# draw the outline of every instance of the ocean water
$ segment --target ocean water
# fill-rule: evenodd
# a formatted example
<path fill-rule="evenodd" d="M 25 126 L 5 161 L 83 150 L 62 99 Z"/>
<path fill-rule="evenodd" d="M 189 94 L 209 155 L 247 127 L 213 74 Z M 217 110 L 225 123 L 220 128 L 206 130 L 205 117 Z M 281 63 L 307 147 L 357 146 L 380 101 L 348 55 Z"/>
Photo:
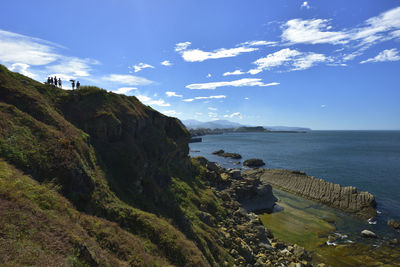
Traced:
<path fill-rule="evenodd" d="M 306 133 L 230 133 L 219 135 L 211 135 L 203 136 L 203 143 L 190 143 L 191 156 L 203 156 L 222 165 L 227 168 L 237 168 L 243 166 L 234 164 L 235 160 L 220 157 L 210 154 L 214 151 L 222 149 L 228 152 L 240 153 L 243 157 L 242 161 L 249 158 L 262 158 L 266 164 L 265 168 L 280 168 L 305 171 L 309 175 L 345 186 L 349 185 L 356 186 L 359 190 L 368 191 L 374 195 L 378 205 L 377 209 L 382 213 L 378 215 L 378 225 L 374 226 L 378 231 L 386 226 L 386 221 L 390 218 L 400 220 L 400 131 L 313 131 Z"/>

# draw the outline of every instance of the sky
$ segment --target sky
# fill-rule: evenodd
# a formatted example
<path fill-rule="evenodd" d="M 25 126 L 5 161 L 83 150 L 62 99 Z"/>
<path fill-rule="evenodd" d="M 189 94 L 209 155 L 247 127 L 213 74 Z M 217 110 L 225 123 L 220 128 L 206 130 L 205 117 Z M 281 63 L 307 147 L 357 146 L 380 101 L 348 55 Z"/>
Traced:
<path fill-rule="evenodd" d="M 171 0 L 167 1 L 143 0 L 87 0 L 83 1 L 3 0 L 1 5 L 0 28 L 0 63 L 15 71 L 43 82 L 50 76 L 62 77 L 64 89 L 70 89 L 69 79 L 77 79 L 83 85 L 94 85 L 117 93 L 136 96 L 139 100 L 164 114 L 182 119 L 194 119 L 202 121 L 225 119 L 247 125 L 274 126 L 278 125 L 307 127 L 317 130 L 400 130 L 400 0 L 378 0 L 348 1 L 246 0 Z"/>

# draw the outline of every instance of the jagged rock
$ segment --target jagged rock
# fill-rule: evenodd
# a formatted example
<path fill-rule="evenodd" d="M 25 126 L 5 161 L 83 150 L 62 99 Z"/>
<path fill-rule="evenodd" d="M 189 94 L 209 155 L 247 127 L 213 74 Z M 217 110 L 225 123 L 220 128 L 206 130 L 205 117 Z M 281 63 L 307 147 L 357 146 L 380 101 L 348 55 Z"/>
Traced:
<path fill-rule="evenodd" d="M 372 238 L 377 238 L 377 236 L 374 232 L 367 230 L 363 230 L 361 233 L 361 234 L 363 237 Z"/>
<path fill-rule="evenodd" d="M 241 171 L 238 169 L 234 169 L 230 171 L 229 172 L 229 173 L 233 179 L 239 179 L 243 178 L 241 176 Z"/>
<path fill-rule="evenodd" d="M 214 171 L 218 173 L 220 173 L 222 171 L 222 167 L 218 164 L 214 162 L 207 162 L 206 166 L 209 170 Z"/>
<path fill-rule="evenodd" d="M 213 152 L 212 153 L 212 154 L 217 155 L 223 154 L 224 152 L 224 150 L 218 150 Z"/>
<path fill-rule="evenodd" d="M 390 219 L 387 223 L 388 225 L 395 229 L 400 229 L 400 222 L 393 219 Z"/>
<path fill-rule="evenodd" d="M 245 161 L 244 161 L 243 165 L 248 167 L 255 168 L 260 167 L 265 165 L 265 164 L 262 159 L 257 159 L 253 158 L 255 159 L 249 159 Z"/>
<path fill-rule="evenodd" d="M 222 173 L 221 172 L 220 177 L 222 181 L 226 181 L 231 178 L 229 174 L 227 173 Z"/>
<path fill-rule="evenodd" d="M 367 192 L 362 191 L 358 192 L 356 188 L 351 186 L 342 187 L 338 184 L 334 184 L 311 176 L 308 176 L 302 173 L 294 172 L 289 170 L 271 169 L 264 170 L 260 169 L 255 171 L 244 171 L 242 174 L 243 177 L 260 177 L 260 180 L 271 185 L 298 195 L 318 201 L 333 207 L 341 209 L 347 212 L 354 213 L 364 218 L 370 218 L 376 216 L 376 204 L 374 196 Z"/>
<path fill-rule="evenodd" d="M 236 153 L 232 153 L 226 152 L 223 150 L 219 150 L 212 152 L 212 154 L 217 155 L 223 157 L 227 157 L 235 159 L 240 159 L 243 157 L 240 154 Z"/>
<path fill-rule="evenodd" d="M 199 156 L 194 158 L 194 159 L 198 161 L 201 166 L 207 166 L 205 165 L 209 162 L 208 161 L 205 157 Z"/>

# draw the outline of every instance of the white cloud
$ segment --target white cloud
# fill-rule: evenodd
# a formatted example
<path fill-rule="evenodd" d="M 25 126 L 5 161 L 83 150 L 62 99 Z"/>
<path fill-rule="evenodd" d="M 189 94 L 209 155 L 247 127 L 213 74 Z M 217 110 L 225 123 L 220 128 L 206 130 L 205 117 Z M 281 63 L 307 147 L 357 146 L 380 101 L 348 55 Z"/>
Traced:
<path fill-rule="evenodd" d="M 12 71 L 20 73 L 33 79 L 36 79 L 36 75 L 28 70 L 30 66 L 30 65 L 23 63 L 13 63 L 9 69 Z"/>
<path fill-rule="evenodd" d="M 223 99 L 227 97 L 224 95 L 216 95 L 214 96 L 198 97 L 191 98 L 187 99 L 183 99 L 182 101 L 187 102 L 193 102 L 194 100 L 198 100 L 213 99 Z"/>
<path fill-rule="evenodd" d="M 236 118 L 242 119 L 242 116 L 240 112 L 236 112 L 234 113 L 225 115 L 222 117 L 229 118 L 233 118 L 238 117 Z"/>
<path fill-rule="evenodd" d="M 313 53 L 307 53 L 305 55 L 294 60 L 293 65 L 294 66 L 293 70 L 302 70 L 307 69 L 320 62 L 324 62 L 328 60 L 328 59 L 325 55 L 321 54 Z"/>
<path fill-rule="evenodd" d="M 217 118 L 218 116 L 218 114 L 214 112 L 209 112 L 208 115 L 210 118 Z"/>
<path fill-rule="evenodd" d="M 317 63 L 320 62 L 330 61 L 331 59 L 322 54 L 319 54 L 311 52 L 304 53 L 294 49 L 286 48 L 268 55 L 255 61 L 253 64 L 257 65 L 257 68 L 249 70 L 249 74 L 255 74 L 259 73 L 264 70 L 268 70 L 275 67 L 284 66 L 290 66 L 292 70 L 303 70 L 311 67 Z"/>
<path fill-rule="evenodd" d="M 200 116 L 204 114 L 200 112 L 195 112 L 195 115 Z"/>
<path fill-rule="evenodd" d="M 231 81 L 217 82 L 204 83 L 192 84 L 186 86 L 186 88 L 193 90 L 213 90 L 219 87 L 225 87 L 230 86 L 234 87 L 253 86 L 259 86 L 264 87 L 268 86 L 279 85 L 280 84 L 275 82 L 266 84 L 261 81 L 261 79 L 253 78 L 243 78 L 243 79 Z"/>
<path fill-rule="evenodd" d="M 139 63 L 128 68 L 132 68 L 133 67 L 135 73 L 140 71 L 146 68 L 154 68 L 154 66 L 144 63 L 140 62 L 142 63 Z"/>
<path fill-rule="evenodd" d="M 169 60 L 165 60 L 160 63 L 160 64 L 164 66 L 172 66 L 173 65 Z"/>
<path fill-rule="evenodd" d="M 206 77 L 209 78 L 213 77 L 212 76 L 209 72 Z"/>
<path fill-rule="evenodd" d="M 306 1 L 304 1 L 301 6 L 301 8 L 311 9 L 310 8 L 310 6 L 308 2 Z"/>
<path fill-rule="evenodd" d="M 33 78 L 40 79 L 47 77 L 48 75 L 74 79 L 78 77 L 89 77 L 92 69 L 91 65 L 96 65 L 100 63 L 92 59 L 67 56 L 60 54 L 57 50 L 65 48 L 60 45 L 37 38 L 0 30 L 0 63 L 7 64 L 16 71 L 18 71 Z M 35 69 L 32 68 L 33 65 Z"/>
<path fill-rule="evenodd" d="M 208 107 L 208 110 L 215 111 L 219 110 L 218 109 L 213 107 Z"/>
<path fill-rule="evenodd" d="M 222 75 L 224 76 L 237 75 L 241 75 L 246 73 L 244 72 L 243 72 L 240 70 L 236 70 L 232 72 L 226 72 Z"/>
<path fill-rule="evenodd" d="M 60 58 L 59 54 L 55 53 L 55 44 L 40 39 L 18 34 L 6 31 L 0 30 L 0 61 L 7 63 L 22 63 L 30 65 L 45 65 L 55 61 Z"/>
<path fill-rule="evenodd" d="M 142 85 L 147 85 L 153 83 L 153 82 L 145 78 L 131 75 L 115 74 L 112 74 L 102 77 L 103 80 L 117 83 L 129 85 L 133 86 Z"/>
<path fill-rule="evenodd" d="M 400 60 L 399 50 L 398 52 L 398 50 L 394 48 L 395 49 L 388 49 L 384 50 L 381 52 L 376 56 L 360 62 L 362 64 L 369 62 L 377 62 L 392 61 L 396 61 Z"/>
<path fill-rule="evenodd" d="M 119 94 L 125 94 L 133 90 L 137 90 L 137 88 L 133 87 L 122 87 L 112 92 Z"/>
<path fill-rule="evenodd" d="M 323 104 L 322 103 L 321 108 L 325 108 L 326 106 L 327 105 Z"/>
<path fill-rule="evenodd" d="M 346 33 L 342 32 L 328 31 L 332 28 L 328 24 L 328 20 L 324 19 L 313 19 L 307 20 L 297 19 L 293 19 L 286 22 L 283 26 L 283 31 L 281 36 L 283 40 L 288 42 L 292 44 L 299 43 L 319 44 L 323 43 L 338 44 L 348 43 L 348 37 L 349 37 Z"/>
<path fill-rule="evenodd" d="M 258 48 L 250 47 L 246 45 L 228 49 L 224 48 L 218 49 L 211 52 L 204 51 L 199 49 L 186 49 L 192 44 L 189 42 L 185 42 L 183 43 L 178 43 L 175 47 L 175 51 L 179 52 L 184 60 L 188 62 L 201 62 L 208 59 L 215 59 L 233 57 L 237 56 L 242 53 L 252 52 L 258 50 Z"/>
<path fill-rule="evenodd" d="M 245 97 L 244 100 L 249 100 L 249 97 Z"/>
<path fill-rule="evenodd" d="M 156 100 L 144 95 L 136 95 L 137 98 L 142 102 L 147 105 L 151 105 L 149 106 L 155 105 L 163 107 L 167 107 L 171 105 L 170 104 L 165 102 L 163 99 L 160 99 Z"/>
<path fill-rule="evenodd" d="M 177 97 L 181 98 L 184 96 L 182 95 L 176 94 L 176 92 L 168 91 L 164 93 L 169 97 Z"/>
<path fill-rule="evenodd" d="M 92 70 L 91 65 L 95 65 L 100 63 L 99 62 L 95 60 L 89 59 L 83 59 L 75 57 L 62 57 L 59 64 L 51 65 L 46 66 L 46 68 L 47 72 L 63 74 L 74 79 L 74 78 L 79 77 L 86 77 L 90 76 L 90 71 Z"/>
<path fill-rule="evenodd" d="M 278 44 L 278 42 L 273 41 L 269 41 L 260 40 L 256 41 L 248 41 L 241 44 L 239 45 L 248 46 L 274 46 Z"/>
<path fill-rule="evenodd" d="M 180 42 L 182 43 L 177 43 L 175 47 L 175 51 L 179 52 L 183 50 L 186 50 L 191 44 L 191 42 Z"/>
<path fill-rule="evenodd" d="M 362 26 L 337 31 L 333 31 L 331 26 L 328 24 L 330 20 L 322 19 L 311 19 L 307 20 L 299 19 L 293 19 L 288 21 L 282 26 L 283 30 L 281 37 L 283 41 L 293 44 L 303 43 L 308 44 L 321 44 L 323 43 L 336 45 L 341 44 L 346 44 L 351 42 L 355 46 L 369 46 L 375 43 L 386 41 L 398 37 L 400 33 L 398 31 L 400 28 L 400 7 L 397 7 L 380 14 L 380 15 L 367 19 Z"/>
<path fill-rule="evenodd" d="M 180 112 L 178 112 L 174 110 L 168 110 L 166 111 L 161 111 L 161 113 L 163 113 L 164 115 L 171 116 L 175 116 L 183 114 Z"/>

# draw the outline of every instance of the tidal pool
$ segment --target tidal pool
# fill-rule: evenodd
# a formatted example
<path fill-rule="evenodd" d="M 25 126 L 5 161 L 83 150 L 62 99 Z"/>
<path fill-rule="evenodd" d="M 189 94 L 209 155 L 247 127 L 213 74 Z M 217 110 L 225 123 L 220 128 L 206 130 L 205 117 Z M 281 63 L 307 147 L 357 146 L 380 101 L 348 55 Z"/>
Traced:
<path fill-rule="evenodd" d="M 392 238 L 396 237 L 396 233 L 392 232 L 385 227 L 381 227 L 384 231 L 374 225 L 371 225 L 367 222 L 340 211 L 315 202 L 278 189 L 273 188 L 273 192 L 278 199 L 278 205 L 274 212 L 269 214 L 265 213 L 259 215 L 264 225 L 273 232 L 274 236 L 281 240 L 297 244 L 304 247 L 313 254 L 313 262 L 324 262 L 331 266 L 400 266 L 400 247 L 397 245 L 388 245 L 388 241 Z M 360 229 L 370 229 L 379 230 L 378 236 L 383 238 L 373 239 L 365 239 L 360 236 Z"/>

